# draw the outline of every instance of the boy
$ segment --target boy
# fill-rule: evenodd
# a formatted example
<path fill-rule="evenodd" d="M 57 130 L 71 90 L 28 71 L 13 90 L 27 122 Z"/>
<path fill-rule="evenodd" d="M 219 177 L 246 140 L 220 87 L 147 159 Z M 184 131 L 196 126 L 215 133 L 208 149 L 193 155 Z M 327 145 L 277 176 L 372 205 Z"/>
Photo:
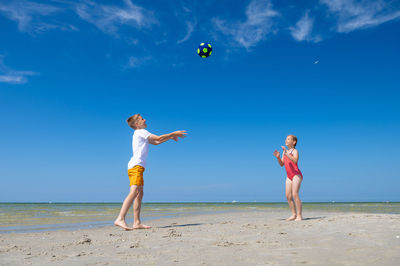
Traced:
<path fill-rule="evenodd" d="M 128 125 L 135 130 L 132 140 L 133 155 L 128 164 L 128 174 L 130 181 L 130 191 L 128 195 L 125 199 L 122 206 L 118 217 L 115 221 L 114 224 L 126 230 L 141 229 L 148 229 L 152 227 L 142 224 L 141 225 L 140 217 L 141 203 L 143 196 L 143 187 L 144 183 L 143 179 L 143 175 L 146 165 L 146 160 L 148 152 L 148 144 L 158 145 L 171 139 L 178 141 L 178 138 L 184 138 L 187 134 L 185 130 L 181 131 L 177 131 L 167 134 L 159 136 L 150 133 L 144 128 L 147 128 L 146 121 L 140 114 L 136 114 L 127 119 Z M 125 217 L 134 200 L 134 222 L 133 227 L 130 227 L 126 224 Z"/>

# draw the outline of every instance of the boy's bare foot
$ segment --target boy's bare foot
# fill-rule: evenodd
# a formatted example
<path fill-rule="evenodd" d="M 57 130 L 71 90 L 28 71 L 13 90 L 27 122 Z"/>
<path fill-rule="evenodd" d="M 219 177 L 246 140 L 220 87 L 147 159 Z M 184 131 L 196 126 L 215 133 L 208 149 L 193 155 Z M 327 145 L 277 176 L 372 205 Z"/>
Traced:
<path fill-rule="evenodd" d="M 286 221 L 292 221 L 296 219 L 296 215 L 292 215 L 292 216 L 286 219 Z"/>
<path fill-rule="evenodd" d="M 150 229 L 151 227 L 152 226 L 148 226 L 143 224 L 137 224 L 139 225 L 135 225 L 134 224 L 133 229 Z"/>
<path fill-rule="evenodd" d="M 302 216 L 300 216 L 296 218 L 295 221 L 299 221 L 303 220 Z"/>
<path fill-rule="evenodd" d="M 124 220 L 118 220 L 118 219 L 114 221 L 114 225 L 117 226 L 118 226 L 128 231 L 133 230 L 133 228 L 128 226 Z"/>

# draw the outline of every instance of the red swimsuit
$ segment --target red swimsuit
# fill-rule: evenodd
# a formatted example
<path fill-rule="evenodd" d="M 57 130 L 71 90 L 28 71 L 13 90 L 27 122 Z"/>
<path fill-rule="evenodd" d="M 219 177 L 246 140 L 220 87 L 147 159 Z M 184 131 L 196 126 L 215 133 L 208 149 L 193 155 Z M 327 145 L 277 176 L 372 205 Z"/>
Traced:
<path fill-rule="evenodd" d="M 302 179 L 303 177 L 301 172 L 299 169 L 297 164 L 296 164 L 286 156 L 286 153 L 283 157 L 283 160 L 287 174 L 287 177 L 291 180 L 293 180 L 293 177 L 297 175 L 299 175 Z"/>

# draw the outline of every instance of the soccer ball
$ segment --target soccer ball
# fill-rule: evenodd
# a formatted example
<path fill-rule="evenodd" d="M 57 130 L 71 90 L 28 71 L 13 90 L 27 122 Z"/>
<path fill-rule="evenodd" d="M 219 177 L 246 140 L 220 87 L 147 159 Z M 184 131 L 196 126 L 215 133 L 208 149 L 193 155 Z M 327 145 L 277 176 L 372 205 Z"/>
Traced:
<path fill-rule="evenodd" d="M 201 43 L 198 48 L 197 51 L 198 55 L 203 58 L 206 58 L 212 54 L 212 48 L 211 44 L 207 43 Z"/>

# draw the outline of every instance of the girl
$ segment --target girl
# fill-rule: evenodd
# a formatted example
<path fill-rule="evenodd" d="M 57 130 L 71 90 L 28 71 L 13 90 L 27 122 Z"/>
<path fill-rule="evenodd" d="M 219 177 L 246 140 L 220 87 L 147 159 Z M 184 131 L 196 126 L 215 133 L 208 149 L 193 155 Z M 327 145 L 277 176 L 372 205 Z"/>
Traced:
<path fill-rule="evenodd" d="M 299 197 L 299 191 L 301 183 L 303 179 L 302 174 L 297 165 L 299 157 L 298 151 L 295 149 L 297 142 L 297 137 L 293 135 L 288 135 L 285 142 L 286 147 L 282 146 L 283 151 L 282 154 L 282 159 L 280 158 L 280 154 L 276 149 L 273 154 L 277 159 L 280 166 L 285 166 L 287 174 L 286 183 L 286 196 L 290 208 L 293 215 L 286 220 L 289 221 L 293 220 L 298 221 L 302 220 L 302 204 Z"/>

